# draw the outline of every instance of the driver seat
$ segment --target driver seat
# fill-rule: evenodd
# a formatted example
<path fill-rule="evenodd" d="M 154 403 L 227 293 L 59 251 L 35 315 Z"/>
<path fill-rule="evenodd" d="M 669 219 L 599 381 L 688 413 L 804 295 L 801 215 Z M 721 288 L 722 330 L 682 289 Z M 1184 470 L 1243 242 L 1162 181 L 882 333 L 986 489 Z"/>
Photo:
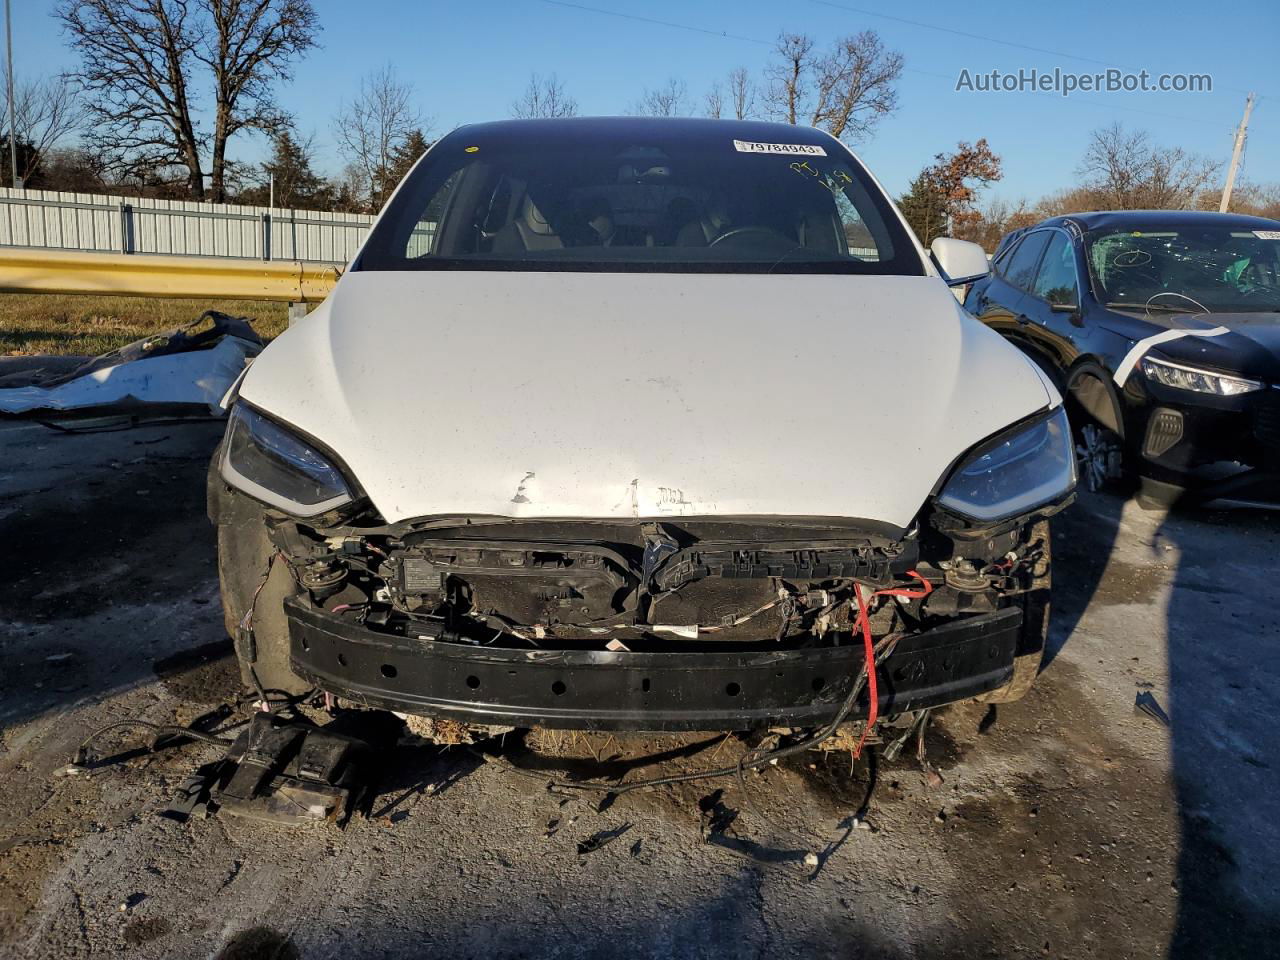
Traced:
<path fill-rule="evenodd" d="M 565 245 L 553 226 L 542 213 L 527 193 L 522 201 L 519 214 L 495 235 L 493 246 L 495 252 L 507 254 L 528 251 L 562 249 Z"/>

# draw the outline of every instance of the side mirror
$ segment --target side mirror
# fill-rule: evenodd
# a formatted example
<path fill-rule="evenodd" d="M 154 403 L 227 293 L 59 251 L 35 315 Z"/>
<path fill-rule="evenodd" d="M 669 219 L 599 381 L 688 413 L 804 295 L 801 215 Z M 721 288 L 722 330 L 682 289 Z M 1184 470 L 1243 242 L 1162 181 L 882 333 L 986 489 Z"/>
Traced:
<path fill-rule="evenodd" d="M 941 272 L 948 286 L 958 286 L 976 281 L 989 274 L 990 266 L 986 253 L 979 244 L 946 237 L 935 238 L 930 246 L 932 260 Z"/>
<path fill-rule="evenodd" d="M 1059 314 L 1065 314 L 1071 324 L 1077 327 L 1083 327 L 1084 323 L 1083 314 L 1079 304 L 1050 304 L 1050 309 L 1052 313 Z"/>

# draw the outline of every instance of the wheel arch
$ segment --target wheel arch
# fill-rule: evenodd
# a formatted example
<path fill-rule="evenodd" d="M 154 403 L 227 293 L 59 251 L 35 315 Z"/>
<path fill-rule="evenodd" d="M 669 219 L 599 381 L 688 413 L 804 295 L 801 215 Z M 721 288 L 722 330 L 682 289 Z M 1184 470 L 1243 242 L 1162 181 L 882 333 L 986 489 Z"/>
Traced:
<path fill-rule="evenodd" d="M 1097 358 L 1085 357 L 1075 362 L 1067 373 L 1065 395 L 1099 423 L 1123 439 L 1125 435 L 1123 411 L 1110 374 Z"/>

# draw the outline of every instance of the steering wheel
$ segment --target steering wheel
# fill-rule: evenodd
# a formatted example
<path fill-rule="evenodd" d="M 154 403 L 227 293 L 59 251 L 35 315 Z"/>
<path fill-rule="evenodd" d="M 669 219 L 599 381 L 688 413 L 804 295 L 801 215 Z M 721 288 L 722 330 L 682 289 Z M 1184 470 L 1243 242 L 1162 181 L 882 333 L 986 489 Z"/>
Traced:
<path fill-rule="evenodd" d="M 774 241 L 779 241 L 793 246 L 795 242 L 789 239 L 779 232 L 770 228 L 761 226 L 745 226 L 731 229 L 717 237 L 708 244 L 708 248 L 714 247 L 732 238 L 740 238 L 746 236 L 755 236 Z"/>

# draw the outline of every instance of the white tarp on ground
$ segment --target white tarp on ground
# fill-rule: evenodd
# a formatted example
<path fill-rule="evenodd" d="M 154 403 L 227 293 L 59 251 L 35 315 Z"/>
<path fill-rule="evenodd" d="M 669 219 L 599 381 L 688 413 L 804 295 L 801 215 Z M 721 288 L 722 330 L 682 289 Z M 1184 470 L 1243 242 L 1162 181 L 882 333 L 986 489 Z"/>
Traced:
<path fill-rule="evenodd" d="M 0 413 L 18 414 L 42 410 L 66 411 L 132 402 L 162 404 L 206 404 L 212 413 L 221 413 L 221 399 L 244 369 L 247 358 L 260 351 L 261 345 L 227 335 L 211 348 L 133 360 L 95 370 L 67 382 L 48 387 L 34 385 L 0 390 Z"/>
<path fill-rule="evenodd" d="M 108 412 L 136 412 L 147 407 L 206 407 L 213 415 L 223 413 L 222 400 L 263 344 L 248 319 L 208 310 L 195 320 L 167 332 L 152 335 L 96 357 L 46 356 L 0 358 L 0 415 L 18 416 L 46 411 L 51 414 L 89 410 Z"/>

